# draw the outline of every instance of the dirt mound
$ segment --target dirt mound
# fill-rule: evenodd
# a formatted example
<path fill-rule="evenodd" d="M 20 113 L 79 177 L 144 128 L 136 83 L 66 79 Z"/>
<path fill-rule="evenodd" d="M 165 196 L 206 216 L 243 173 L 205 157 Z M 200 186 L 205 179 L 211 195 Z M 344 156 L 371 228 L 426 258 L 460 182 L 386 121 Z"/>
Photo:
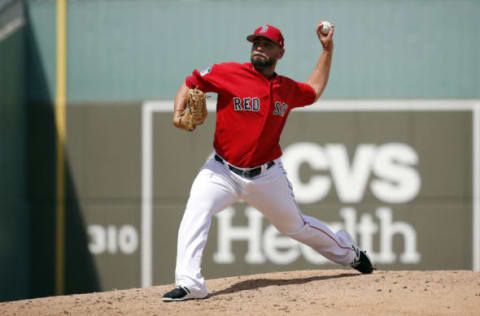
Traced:
<path fill-rule="evenodd" d="M 0 303 L 0 315 L 7 315 L 244 315 L 420 315 L 479 315 L 480 301 L 480 273 L 469 271 L 377 271 L 370 275 L 362 275 L 350 270 L 314 270 L 306 271 L 285 272 L 233 277 L 206 281 L 211 294 L 206 299 L 166 303 L 162 302 L 162 295 L 172 288 L 172 284 L 139 289 L 119 290 L 107 292 L 44 298 Z"/>

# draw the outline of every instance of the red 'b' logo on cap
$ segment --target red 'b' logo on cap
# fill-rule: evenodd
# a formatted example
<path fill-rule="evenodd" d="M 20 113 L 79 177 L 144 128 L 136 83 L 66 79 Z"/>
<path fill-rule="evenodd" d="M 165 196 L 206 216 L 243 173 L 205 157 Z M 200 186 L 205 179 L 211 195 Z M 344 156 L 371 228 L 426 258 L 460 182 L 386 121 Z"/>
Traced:
<path fill-rule="evenodd" d="M 248 36 L 247 35 L 247 40 L 251 42 L 252 42 L 258 37 L 262 37 L 267 38 L 272 41 L 276 43 L 283 49 L 284 47 L 284 39 L 279 29 L 271 25 L 267 24 L 256 28 L 254 32 L 254 33 Z"/>

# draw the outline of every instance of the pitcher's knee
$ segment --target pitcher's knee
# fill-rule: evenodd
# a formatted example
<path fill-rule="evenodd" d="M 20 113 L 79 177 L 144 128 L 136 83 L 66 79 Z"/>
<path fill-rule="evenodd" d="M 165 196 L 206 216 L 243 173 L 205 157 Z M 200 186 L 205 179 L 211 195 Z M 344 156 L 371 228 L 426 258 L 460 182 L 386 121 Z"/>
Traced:
<path fill-rule="evenodd" d="M 281 230 L 277 227 L 277 228 L 279 231 L 281 233 L 297 240 L 298 240 L 307 235 L 305 233 L 307 225 L 306 224 L 302 224 L 300 228 L 294 229 L 283 229 L 283 231 Z"/>

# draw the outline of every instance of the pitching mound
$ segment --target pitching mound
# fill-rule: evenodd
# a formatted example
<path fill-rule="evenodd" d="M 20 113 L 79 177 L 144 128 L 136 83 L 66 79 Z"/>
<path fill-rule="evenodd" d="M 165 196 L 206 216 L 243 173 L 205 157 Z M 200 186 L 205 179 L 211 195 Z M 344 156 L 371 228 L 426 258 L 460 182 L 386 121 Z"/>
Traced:
<path fill-rule="evenodd" d="M 469 271 L 377 271 L 370 275 L 361 275 L 351 270 L 315 270 L 306 271 L 285 272 L 215 279 L 207 282 L 210 293 L 208 299 L 166 303 L 162 302 L 162 294 L 171 289 L 173 285 L 164 285 L 141 289 L 120 290 L 107 292 L 44 298 L 0 303 L 0 315 L 176 315 L 362 315 L 480 315 L 480 273 Z"/>

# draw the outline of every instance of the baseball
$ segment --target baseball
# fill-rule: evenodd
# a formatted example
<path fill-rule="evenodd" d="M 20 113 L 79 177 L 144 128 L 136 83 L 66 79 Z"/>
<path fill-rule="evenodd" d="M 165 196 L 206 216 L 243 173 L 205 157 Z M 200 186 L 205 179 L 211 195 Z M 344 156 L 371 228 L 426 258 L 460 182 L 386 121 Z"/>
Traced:
<path fill-rule="evenodd" d="M 320 30 L 323 35 L 328 35 L 328 34 L 330 30 L 332 25 L 331 24 L 329 21 L 323 21 L 322 24 L 322 26 Z"/>

